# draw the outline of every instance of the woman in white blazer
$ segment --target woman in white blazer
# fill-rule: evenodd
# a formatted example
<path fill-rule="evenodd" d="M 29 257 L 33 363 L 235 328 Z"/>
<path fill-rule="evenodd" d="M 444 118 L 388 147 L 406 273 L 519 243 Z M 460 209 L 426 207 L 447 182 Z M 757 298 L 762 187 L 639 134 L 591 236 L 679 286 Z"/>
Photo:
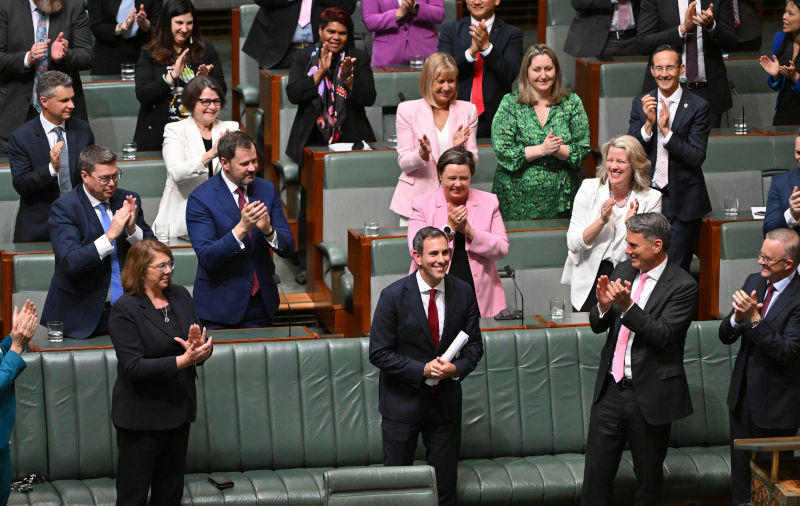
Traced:
<path fill-rule="evenodd" d="M 191 80 L 184 89 L 181 97 L 183 105 L 191 112 L 190 116 L 182 120 L 167 124 L 164 131 L 163 154 L 167 172 L 165 187 L 152 228 L 156 236 L 166 235 L 175 237 L 187 234 L 185 215 L 186 205 L 189 195 L 194 189 L 219 171 L 221 167 L 217 153 L 217 141 L 226 131 L 239 129 L 239 124 L 231 121 L 221 121 L 216 118 L 225 104 L 225 94 L 221 86 L 210 76 L 200 75 Z"/>
<path fill-rule="evenodd" d="M 632 136 L 624 135 L 613 138 L 602 146 L 602 162 L 597 169 L 597 178 L 588 178 L 583 181 L 575 198 L 567 237 L 568 255 L 560 283 L 571 286 L 571 303 L 574 310 L 589 311 L 597 302 L 595 294 L 597 280 L 600 275 L 610 275 L 617 263 L 626 259 L 626 220 L 635 213 L 661 212 L 661 193 L 651 188 L 649 170 L 651 165 L 641 144 Z"/>

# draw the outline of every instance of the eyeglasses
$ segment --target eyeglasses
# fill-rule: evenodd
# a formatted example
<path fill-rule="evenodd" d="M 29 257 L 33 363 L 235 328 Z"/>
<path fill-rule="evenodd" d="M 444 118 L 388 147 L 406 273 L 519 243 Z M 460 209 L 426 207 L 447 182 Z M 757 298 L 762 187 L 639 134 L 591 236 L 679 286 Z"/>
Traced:
<path fill-rule="evenodd" d="M 217 98 L 215 99 L 198 99 L 198 102 L 204 107 L 208 107 L 213 104 L 214 105 L 218 107 L 221 105 L 221 99 Z"/>
<path fill-rule="evenodd" d="M 669 72 L 673 72 L 679 69 L 679 66 L 675 65 L 669 65 L 665 67 L 663 66 L 654 66 L 652 67 L 654 71 L 659 72 L 667 71 Z"/>
<path fill-rule="evenodd" d="M 104 185 L 108 185 L 112 181 L 117 181 L 121 179 L 122 175 L 122 171 L 117 171 L 116 173 L 109 176 L 94 177 L 100 184 Z"/>
<path fill-rule="evenodd" d="M 771 266 L 776 264 L 788 260 L 784 258 L 774 260 L 769 257 L 765 255 L 759 250 L 757 256 L 759 262 L 763 262 L 766 266 Z"/>
<path fill-rule="evenodd" d="M 170 271 L 174 270 L 175 265 L 175 261 L 173 260 L 168 262 L 154 265 L 149 265 L 148 267 L 155 269 L 157 269 L 164 273 L 167 272 L 168 267 Z"/>

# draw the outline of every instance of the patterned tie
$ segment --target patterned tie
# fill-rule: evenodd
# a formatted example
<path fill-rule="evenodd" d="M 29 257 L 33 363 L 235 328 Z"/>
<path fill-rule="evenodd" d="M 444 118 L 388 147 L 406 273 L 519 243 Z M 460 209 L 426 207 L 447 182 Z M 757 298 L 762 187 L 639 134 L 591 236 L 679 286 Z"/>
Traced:
<path fill-rule="evenodd" d="M 766 315 L 774 293 L 775 289 L 774 284 L 770 283 L 767 288 L 766 295 L 764 299 L 760 314 L 763 319 Z"/>
<path fill-rule="evenodd" d="M 57 142 L 64 142 L 63 146 L 61 150 L 60 159 L 60 165 L 58 173 L 58 178 L 60 195 L 67 193 L 72 189 L 70 169 L 69 168 L 69 157 L 68 148 L 63 133 L 64 130 L 62 126 L 57 126 L 53 129 L 57 137 Z"/>
<path fill-rule="evenodd" d="M 619 0 L 617 8 L 618 21 L 618 25 L 620 30 L 626 30 L 630 27 L 631 23 L 631 19 L 630 0 Z"/>
<path fill-rule="evenodd" d="M 741 24 L 740 14 L 739 9 L 739 0 L 733 0 L 732 2 L 733 6 L 734 20 L 734 26 L 737 27 Z"/>
<path fill-rule="evenodd" d="M 304 27 L 309 24 L 311 18 L 311 14 L 312 0 L 302 0 L 300 12 L 298 19 L 298 24 L 300 27 Z"/>
<path fill-rule="evenodd" d="M 438 349 L 439 341 L 439 323 L 438 310 L 436 306 L 435 298 L 437 290 L 435 289 L 430 289 L 429 292 L 430 296 L 428 306 L 428 321 L 433 343 L 434 349 Z"/>
<path fill-rule="evenodd" d="M 625 325 L 621 325 L 618 335 L 615 351 L 612 363 L 612 375 L 615 381 L 619 382 L 622 378 L 624 374 L 624 363 L 627 346 L 630 334 L 630 330 Z M 640 297 L 645 285 L 645 281 L 648 279 L 648 275 L 642 271 L 639 284 L 632 298 L 633 302 L 638 304 Z"/>
<path fill-rule="evenodd" d="M 485 109 L 483 97 L 482 82 L 483 74 L 484 60 L 481 54 L 477 53 L 474 65 L 472 86 L 471 101 L 476 107 L 478 116 L 479 116 L 483 113 Z"/>
<path fill-rule="evenodd" d="M 116 17 L 117 24 L 125 22 L 127 16 L 135 7 L 135 0 L 121 0 L 119 8 Z M 121 36 L 126 39 L 134 37 L 137 34 L 139 26 L 135 19 L 134 22 L 129 31 L 123 32 Z"/>
<path fill-rule="evenodd" d="M 685 34 L 686 62 L 685 75 L 688 82 L 696 82 L 699 74 L 698 59 L 698 34 L 700 27 L 695 26 L 693 29 Z M 700 7 L 699 1 L 697 4 L 698 12 Z"/>
<path fill-rule="evenodd" d="M 49 57 L 49 46 L 43 58 L 36 62 L 33 91 L 33 101 L 34 107 L 37 112 L 41 112 L 41 108 L 36 91 L 38 80 L 41 74 L 47 70 Z M 35 39 L 36 43 L 45 42 L 47 39 L 47 35 L 48 15 L 37 8 L 35 10 L 39 15 L 39 20 L 37 23 L 36 28 Z"/>
<path fill-rule="evenodd" d="M 664 146 L 664 137 L 660 129 L 656 125 L 657 135 L 657 143 L 656 162 L 653 180 L 654 184 L 659 188 L 663 188 L 667 186 L 668 182 L 669 153 Z M 668 111 L 674 101 L 671 99 L 665 99 Z M 660 111 L 663 107 L 657 104 L 657 110 Z"/>
<path fill-rule="evenodd" d="M 123 295 L 123 291 L 120 274 L 120 268 L 117 251 L 117 240 L 112 243 L 113 249 L 110 256 L 111 264 L 111 275 L 110 292 L 112 304 Z M 109 204 L 106 202 L 102 202 L 95 207 L 100 212 L 101 222 L 105 233 L 107 233 L 111 224 L 111 220 L 108 215 Z"/>
<path fill-rule="evenodd" d="M 241 213 L 247 202 L 244 195 L 244 191 L 241 187 L 237 187 L 236 192 L 238 196 L 238 206 Z M 253 274 L 253 278 L 250 295 L 252 296 L 256 294 L 260 287 L 256 272 L 254 267 Z M 252 240 L 252 236 L 248 233 L 248 237 Z"/>

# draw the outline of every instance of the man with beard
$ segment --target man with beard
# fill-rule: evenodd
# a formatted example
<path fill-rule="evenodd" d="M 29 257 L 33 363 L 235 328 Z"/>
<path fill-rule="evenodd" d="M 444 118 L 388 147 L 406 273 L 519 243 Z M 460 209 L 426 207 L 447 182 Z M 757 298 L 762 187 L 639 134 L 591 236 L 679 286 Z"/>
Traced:
<path fill-rule="evenodd" d="M 274 279 L 275 267 L 271 255 L 271 249 L 284 258 L 294 251 L 295 241 L 283 212 L 280 199 L 273 184 L 255 176 L 258 167 L 257 154 L 253 140 L 245 132 L 235 131 L 219 137 L 217 151 L 223 170 L 195 189 L 189 196 L 186 211 L 187 229 L 198 260 L 198 266 L 193 295 L 197 314 L 207 329 L 236 328 L 254 328 L 272 326 L 272 317 L 279 307 L 278 289 Z"/>
<path fill-rule="evenodd" d="M 11 133 L 26 121 L 37 117 L 40 109 L 35 94 L 35 85 L 40 75 L 47 70 L 59 70 L 69 75 L 73 82 L 75 108 L 74 115 L 83 119 L 87 117 L 79 71 L 91 68 L 94 56 L 88 18 L 85 11 L 83 0 L 5 0 L 0 3 L 0 95 L 3 105 L 0 115 L 0 155 L 6 154 Z"/>

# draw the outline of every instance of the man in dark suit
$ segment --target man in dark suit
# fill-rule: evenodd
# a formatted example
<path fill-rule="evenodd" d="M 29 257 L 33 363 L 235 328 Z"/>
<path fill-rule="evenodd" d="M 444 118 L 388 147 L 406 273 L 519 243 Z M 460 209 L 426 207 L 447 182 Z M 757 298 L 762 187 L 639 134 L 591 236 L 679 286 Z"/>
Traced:
<path fill-rule="evenodd" d="M 479 116 L 477 136 L 486 138 L 491 137 L 491 127 L 493 118 L 504 95 L 510 92 L 520 68 L 522 56 L 523 32 L 518 28 L 503 21 L 495 16 L 495 7 L 500 4 L 500 0 L 467 0 L 466 4 L 471 16 L 444 25 L 440 30 L 438 50 L 452 55 L 458 67 L 458 99 L 475 103 Z"/>
<path fill-rule="evenodd" d="M 198 266 L 193 295 L 197 314 L 208 329 L 271 327 L 273 316 L 279 305 L 278 289 L 274 279 L 275 267 L 271 257 L 271 249 L 284 258 L 294 251 L 294 239 L 282 210 L 280 198 L 273 184 L 255 175 L 258 168 L 257 153 L 252 139 L 243 132 L 234 130 L 218 139 L 217 150 L 223 170 L 194 190 L 189 196 L 186 212 L 186 219 L 189 236 L 198 258 Z"/>
<path fill-rule="evenodd" d="M 684 9 L 680 9 L 681 0 L 641 0 L 637 44 L 643 54 L 650 54 L 656 47 L 666 44 L 682 48 L 685 71 L 681 73 L 681 81 L 689 92 L 698 95 L 710 104 L 709 123 L 712 127 L 719 127 L 721 115 L 733 105 L 722 52 L 734 50 L 737 44 L 734 24 L 732 0 L 690 0 Z M 646 71 L 642 91 L 646 92 L 653 88 L 653 76 Z"/>
<path fill-rule="evenodd" d="M 571 23 L 564 45 L 565 52 L 576 57 L 597 57 L 603 59 L 610 59 L 615 56 L 635 55 L 641 53 L 636 43 L 637 21 L 639 14 L 640 0 L 571 0 L 572 7 L 576 12 Z"/>
<path fill-rule="evenodd" d="M 24 124 L 12 133 L 9 145 L 9 159 L 14 189 L 21 195 L 14 232 L 14 242 L 46 242 L 50 240 L 47 222 L 52 202 L 82 182 L 77 158 L 84 147 L 94 143 L 94 136 L 87 122 L 71 116 L 74 109 L 72 81 L 68 75 L 58 71 L 47 71 L 42 74 L 37 84 L 37 94 L 41 108 L 40 115 Z"/>
<path fill-rule="evenodd" d="M 627 253 L 631 259 L 619 264 L 610 277 L 600 276 L 596 292 L 598 303 L 590 312 L 591 329 L 597 333 L 609 331 L 602 351 L 591 411 L 587 443 L 582 499 L 584 505 L 610 504 L 613 483 L 622 453 L 628 443 L 631 450 L 637 485 L 633 505 L 660 505 L 663 486 L 662 466 L 667 451 L 671 422 L 692 414 L 692 406 L 683 364 L 685 335 L 696 309 L 699 288 L 693 278 L 669 259 L 667 253 L 670 240 L 670 226 L 663 214 L 645 213 L 632 216 L 627 223 Z"/>
<path fill-rule="evenodd" d="M 771 230 L 789 227 L 800 233 L 800 196 L 800 130 L 797 130 L 795 140 L 795 158 L 798 166 L 788 172 L 773 176 L 768 194 L 765 219 L 763 225 L 763 231 L 765 235 Z"/>
<path fill-rule="evenodd" d="M 730 412 L 731 478 L 732 504 L 736 505 L 751 502 L 750 451 L 734 450 L 733 441 L 737 438 L 760 438 L 794 436 L 800 426 L 800 277 L 796 273 L 800 251 L 800 239 L 794 230 L 783 228 L 770 231 L 763 242 L 758 259 L 761 271 L 748 276 L 742 289 L 732 295 L 732 311 L 719 327 L 719 338 L 725 344 L 731 344 L 741 338 L 741 343 L 732 374 L 727 401 Z"/>
<path fill-rule="evenodd" d="M 450 259 L 447 235 L 433 227 L 423 227 L 413 238 L 413 258 L 419 268 L 416 272 L 392 284 L 382 291 L 373 318 L 370 336 L 369 361 L 380 369 L 379 406 L 382 417 L 384 466 L 412 465 L 420 432 L 427 450 L 428 463 L 435 468 L 440 505 L 456 505 L 457 470 L 461 433 L 461 381 L 475 368 L 483 353 L 479 322 L 479 312 L 474 289 L 461 280 L 446 274 Z M 458 356 L 449 362 L 441 357 L 462 330 L 469 336 Z"/>
<path fill-rule="evenodd" d="M 340 6 L 352 14 L 356 7 L 356 0 L 255 0 L 260 8 L 254 20 L 242 50 L 257 61 L 263 69 L 290 68 L 296 52 L 319 41 L 318 31 L 321 11 L 329 7 Z"/>
<path fill-rule="evenodd" d="M 709 104 L 696 95 L 687 92 L 680 86 L 678 78 L 684 69 L 678 51 L 669 46 L 659 46 L 654 52 L 650 71 L 656 80 L 657 88 L 640 98 L 635 96 L 632 104 L 628 133 L 638 139 L 646 150 L 651 164 L 650 173 L 653 187 L 662 192 L 662 213 L 669 219 L 672 230 L 672 241 L 668 252 L 671 260 L 688 271 L 697 239 L 702 217 L 712 210 L 702 171 L 710 129 L 708 121 Z"/>
<path fill-rule="evenodd" d="M 82 182 L 52 204 L 48 222 L 55 258 L 55 269 L 42 314 L 42 322 L 63 321 L 64 336 L 80 339 L 108 333 L 108 318 L 111 306 L 123 293 L 120 276 L 127 252 L 132 244 L 143 238 L 152 238 L 153 234 L 143 217 L 140 197 L 135 193 L 117 187 L 121 174 L 116 164 L 116 155 L 104 146 L 90 145 L 82 151 L 79 160 Z"/>
<path fill-rule="evenodd" d="M 11 132 L 28 120 L 37 116 L 34 83 L 37 72 L 44 70 L 61 70 L 72 78 L 75 95 L 75 116 L 86 119 L 87 115 L 79 71 L 91 68 L 93 59 L 93 51 L 88 19 L 83 0 L 5 0 L 0 3 L 0 94 L 3 98 L 0 113 L 0 155 L 6 154 Z M 32 8 L 31 1 L 37 8 Z"/>

